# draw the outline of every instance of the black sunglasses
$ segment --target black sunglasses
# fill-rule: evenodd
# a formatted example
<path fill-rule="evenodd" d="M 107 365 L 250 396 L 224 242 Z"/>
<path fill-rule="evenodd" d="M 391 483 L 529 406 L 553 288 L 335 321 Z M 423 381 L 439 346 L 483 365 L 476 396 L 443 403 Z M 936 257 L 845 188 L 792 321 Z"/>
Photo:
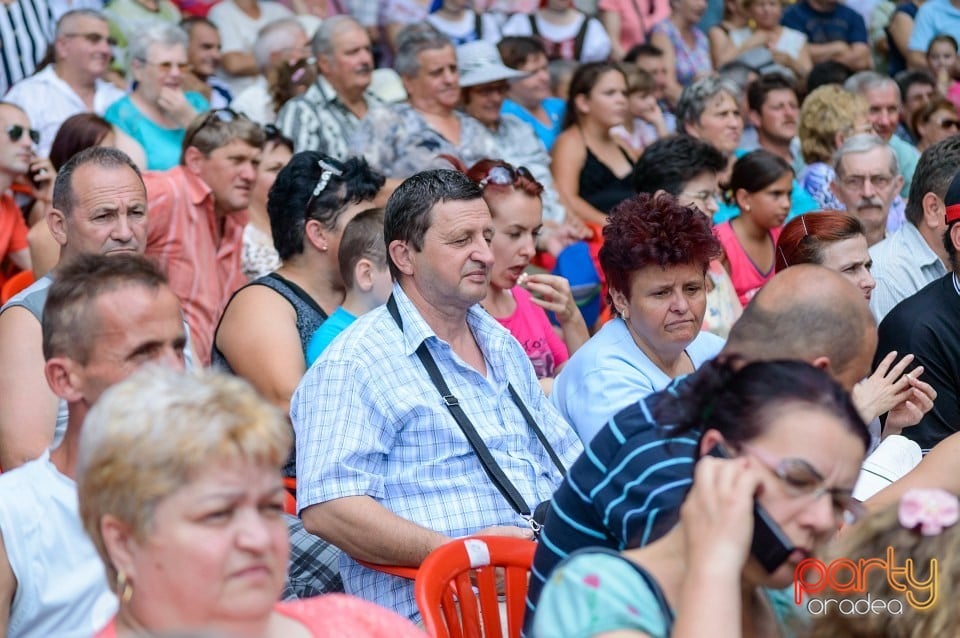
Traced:
<path fill-rule="evenodd" d="M 189 148 L 199 132 L 213 122 L 216 121 L 227 123 L 242 119 L 244 120 L 248 119 L 246 116 L 229 108 L 222 108 L 209 111 L 200 125 L 195 128 L 189 136 L 184 140 L 183 149 Z"/>
<path fill-rule="evenodd" d="M 12 124 L 7 127 L 6 132 L 11 142 L 18 142 L 26 131 L 34 144 L 38 144 L 40 140 L 40 131 L 33 129 L 26 129 L 20 125 L 16 124 Z"/>

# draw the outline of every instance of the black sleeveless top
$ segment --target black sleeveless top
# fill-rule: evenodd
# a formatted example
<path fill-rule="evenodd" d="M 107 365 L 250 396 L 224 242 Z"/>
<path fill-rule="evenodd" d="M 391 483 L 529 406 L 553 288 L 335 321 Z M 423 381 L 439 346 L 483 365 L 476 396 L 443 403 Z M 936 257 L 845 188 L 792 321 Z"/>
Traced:
<path fill-rule="evenodd" d="M 274 272 L 266 275 L 251 282 L 236 292 L 231 297 L 225 309 L 224 314 L 237 293 L 249 286 L 259 285 L 268 287 L 276 292 L 292 305 L 296 313 L 296 324 L 305 357 L 308 344 L 315 330 L 327 319 L 327 315 L 315 300 L 299 286 Z M 212 350 L 211 366 L 230 373 L 234 373 L 228 361 L 216 346 L 216 338 L 222 319 L 222 315 L 215 332 Z M 294 477 L 296 473 L 295 466 L 295 446 L 284 468 L 284 476 Z"/>
<path fill-rule="evenodd" d="M 579 196 L 595 208 L 604 213 L 609 213 L 619 202 L 636 195 L 632 183 L 632 170 L 623 178 L 617 177 L 608 166 L 604 164 L 587 148 L 586 159 L 580 173 L 579 180 Z M 632 168 L 634 163 L 626 152 L 620 149 Z"/>

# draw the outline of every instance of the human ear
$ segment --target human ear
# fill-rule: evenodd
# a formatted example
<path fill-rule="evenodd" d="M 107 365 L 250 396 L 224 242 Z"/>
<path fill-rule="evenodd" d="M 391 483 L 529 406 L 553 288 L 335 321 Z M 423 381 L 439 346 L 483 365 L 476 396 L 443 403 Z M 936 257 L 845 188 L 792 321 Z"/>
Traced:
<path fill-rule="evenodd" d="M 354 267 L 354 278 L 355 286 L 360 290 L 365 293 L 369 292 L 373 287 L 373 276 L 374 268 L 372 262 L 365 258 L 361 258 Z"/>
<path fill-rule="evenodd" d="M 80 380 L 73 361 L 65 357 L 51 357 L 45 364 L 44 371 L 47 382 L 54 394 L 71 404 L 81 401 L 83 397 L 80 387 Z"/>
<path fill-rule="evenodd" d="M 56 242 L 61 246 L 65 246 L 67 242 L 66 219 L 66 215 L 61 211 L 55 208 L 51 208 L 46 215 L 46 222 L 49 229 Z"/>
<path fill-rule="evenodd" d="M 388 247 L 388 253 L 396 268 L 403 274 L 411 277 L 414 273 L 412 249 L 406 242 L 399 240 L 392 240 Z"/>

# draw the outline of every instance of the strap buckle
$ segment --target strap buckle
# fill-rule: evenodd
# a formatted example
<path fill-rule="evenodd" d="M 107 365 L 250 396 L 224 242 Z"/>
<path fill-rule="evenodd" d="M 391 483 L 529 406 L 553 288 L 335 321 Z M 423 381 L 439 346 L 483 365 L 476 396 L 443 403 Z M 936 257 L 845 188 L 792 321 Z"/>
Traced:
<path fill-rule="evenodd" d="M 456 396 L 451 394 L 443 395 L 442 398 L 446 405 L 449 407 L 459 406 L 459 402 Z"/>

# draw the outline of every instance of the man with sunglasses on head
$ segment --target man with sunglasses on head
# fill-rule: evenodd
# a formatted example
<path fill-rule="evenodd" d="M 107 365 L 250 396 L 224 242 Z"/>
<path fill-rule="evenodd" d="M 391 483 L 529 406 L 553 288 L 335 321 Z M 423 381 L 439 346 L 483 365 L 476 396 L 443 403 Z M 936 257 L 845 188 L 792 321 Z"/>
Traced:
<path fill-rule="evenodd" d="M 18 105 L 31 115 L 35 128 L 40 132 L 38 155 L 46 156 L 61 124 L 72 115 L 84 112 L 93 112 L 102 116 L 110 105 L 124 96 L 123 91 L 104 79 L 112 59 L 111 40 L 106 18 L 98 12 L 90 9 L 77 9 L 66 13 L 57 24 L 55 39 L 52 44 L 53 62 L 34 75 L 15 84 L 4 99 Z"/>
<path fill-rule="evenodd" d="M 243 231 L 247 221 L 247 210 L 264 141 L 264 132 L 254 122 L 229 109 L 219 109 L 195 118 L 186 130 L 179 165 L 163 172 L 149 172 L 144 175 L 150 211 L 146 254 L 155 259 L 170 281 L 171 287 L 180 299 L 190 329 L 198 359 L 204 366 L 209 365 L 214 331 L 225 306 L 232 293 L 248 282 L 241 265 Z"/>

